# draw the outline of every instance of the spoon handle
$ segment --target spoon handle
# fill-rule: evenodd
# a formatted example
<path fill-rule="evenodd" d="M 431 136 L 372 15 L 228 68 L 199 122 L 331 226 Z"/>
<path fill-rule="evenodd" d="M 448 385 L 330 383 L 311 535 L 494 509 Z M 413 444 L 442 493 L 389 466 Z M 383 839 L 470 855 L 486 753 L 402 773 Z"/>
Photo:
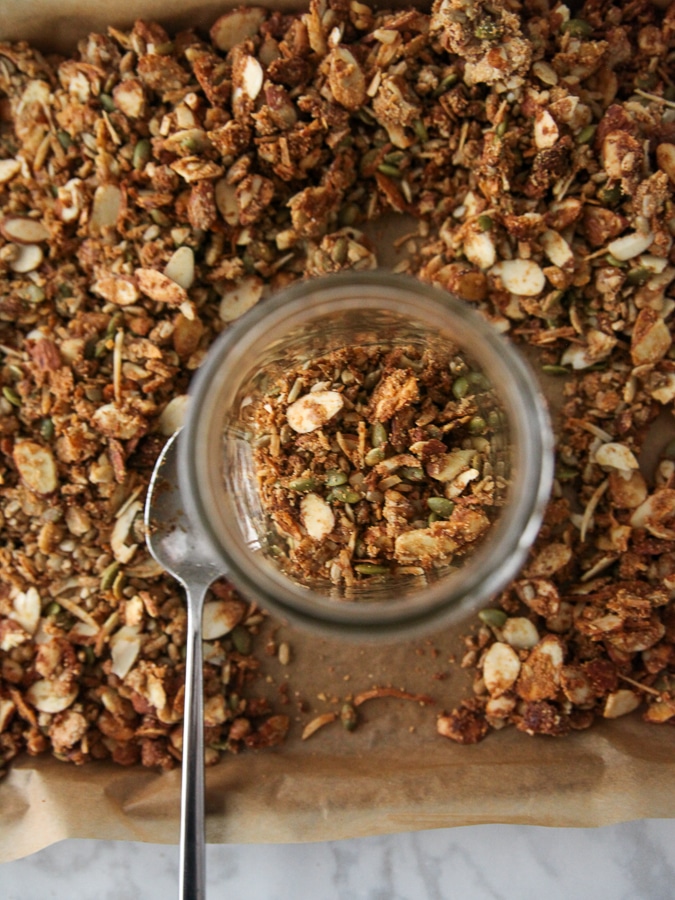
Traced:
<path fill-rule="evenodd" d="M 205 818 L 204 795 L 204 745 L 203 660 L 200 620 L 206 587 L 194 586 L 188 590 L 188 604 L 182 769 L 180 853 L 180 900 L 205 900 Z"/>

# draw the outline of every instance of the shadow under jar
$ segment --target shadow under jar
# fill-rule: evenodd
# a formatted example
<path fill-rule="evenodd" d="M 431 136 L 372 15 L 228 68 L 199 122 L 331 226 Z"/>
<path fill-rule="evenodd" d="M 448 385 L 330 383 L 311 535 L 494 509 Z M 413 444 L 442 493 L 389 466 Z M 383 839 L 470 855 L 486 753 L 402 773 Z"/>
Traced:
<path fill-rule="evenodd" d="M 235 586 L 264 607 L 293 621 L 338 634 L 373 637 L 415 633 L 456 621 L 487 602 L 518 572 L 538 531 L 552 478 L 552 440 L 547 412 L 533 373 L 513 347 L 465 303 L 438 289 L 403 276 L 377 271 L 339 274 L 298 283 L 258 305 L 218 338 L 193 383 L 187 419 L 181 438 L 181 488 L 189 514 Z"/>

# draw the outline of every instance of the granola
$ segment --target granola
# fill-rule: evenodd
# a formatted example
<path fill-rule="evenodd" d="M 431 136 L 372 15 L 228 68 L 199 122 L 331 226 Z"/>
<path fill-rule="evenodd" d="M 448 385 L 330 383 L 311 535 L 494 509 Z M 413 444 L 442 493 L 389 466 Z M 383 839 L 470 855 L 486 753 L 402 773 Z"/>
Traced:
<path fill-rule="evenodd" d="M 230 11 L 215 21 L 209 37 L 187 30 L 171 37 L 161 25 L 144 21 L 83 39 L 70 59 L 44 55 L 24 43 L 0 44 L 0 528 L 0 765 L 24 750 L 81 762 L 96 757 L 170 767 L 180 756 L 184 608 L 174 586 L 157 571 L 145 552 L 138 517 L 150 472 L 164 438 L 179 424 L 187 385 L 216 334 L 275 289 L 307 275 L 377 265 L 377 249 L 366 235 L 369 223 L 388 213 L 412 216 L 399 268 L 454 291 L 501 330 L 536 353 L 544 375 L 565 378 L 558 431 L 556 488 L 532 560 L 468 640 L 464 665 L 478 668 L 473 699 L 437 721 L 442 734 L 467 742 L 509 723 L 528 733 L 560 734 L 639 707 L 648 722 L 675 722 L 673 670 L 675 563 L 675 454 L 664 438 L 656 468 L 643 462 L 652 423 L 670 420 L 675 394 L 672 336 L 675 161 L 675 7 L 658 0 L 588 0 L 578 11 L 558 2 L 436 0 L 431 10 L 376 11 L 359 0 L 311 0 L 306 10 L 289 14 L 253 8 Z M 206 652 L 209 762 L 225 749 L 279 742 L 289 724 L 243 694 L 257 663 L 249 648 L 261 613 L 242 604 L 239 621 L 221 615 Z M 236 599 L 220 584 L 211 603 Z"/>
<path fill-rule="evenodd" d="M 302 364 L 275 380 L 273 393 L 263 395 L 253 406 L 254 461 L 262 505 L 278 538 L 276 548 L 289 574 L 306 584 L 328 581 L 350 588 L 365 580 L 369 582 L 424 575 L 430 570 L 459 565 L 488 537 L 490 526 L 505 501 L 508 480 L 491 442 L 503 419 L 486 376 L 456 351 L 443 354 L 411 347 L 348 347 Z"/>

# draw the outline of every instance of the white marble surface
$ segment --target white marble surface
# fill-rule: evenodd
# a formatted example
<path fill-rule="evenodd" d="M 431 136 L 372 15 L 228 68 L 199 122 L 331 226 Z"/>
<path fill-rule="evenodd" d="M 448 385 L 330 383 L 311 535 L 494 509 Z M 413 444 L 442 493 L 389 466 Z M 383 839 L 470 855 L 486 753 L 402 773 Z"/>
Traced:
<path fill-rule="evenodd" d="M 471 900 L 670 900 L 675 894 L 675 820 L 644 820 L 591 830 L 487 825 L 305 845 L 246 845 L 208 846 L 208 897 L 256 900 Z M 30 857 L 0 866 L 0 900 L 169 900 L 177 895 L 178 851 L 174 846 L 75 840 L 59 843 Z"/>

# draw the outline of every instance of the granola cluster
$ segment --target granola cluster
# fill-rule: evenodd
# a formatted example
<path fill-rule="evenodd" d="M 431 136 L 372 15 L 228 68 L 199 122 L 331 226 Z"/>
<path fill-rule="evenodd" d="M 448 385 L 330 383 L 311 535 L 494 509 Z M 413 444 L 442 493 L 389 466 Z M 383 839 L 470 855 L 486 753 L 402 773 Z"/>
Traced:
<path fill-rule="evenodd" d="M 346 597 L 358 582 L 389 581 L 407 576 L 424 577 L 429 570 L 458 565 L 483 542 L 506 494 L 507 479 L 491 441 L 502 420 L 486 377 L 457 353 L 443 355 L 410 347 L 368 347 L 341 349 L 288 372 L 275 385 L 275 394 L 263 396 L 254 411 L 255 463 L 262 504 L 282 545 L 288 573 L 306 584 L 325 581 L 344 585 Z"/>
<path fill-rule="evenodd" d="M 649 721 L 675 721 L 672 594 L 675 587 L 675 481 L 672 448 L 664 447 L 656 474 L 637 465 L 651 425 L 675 400 L 672 311 L 675 162 L 675 6 L 648 0 L 590 0 L 577 12 L 554 0 L 436 0 L 429 14 L 418 10 L 376 11 L 358 0 L 313 0 L 294 15 L 243 7 L 218 18 L 207 38 L 191 30 L 172 36 L 154 22 L 88 36 L 70 58 L 47 56 L 24 44 L 0 45 L 0 557 L 0 765 L 24 749 L 78 761 L 102 757 L 167 766 L 180 756 L 181 686 L 185 612 L 173 583 L 161 576 L 145 552 L 138 521 L 148 477 L 162 441 L 180 423 L 187 385 L 216 334 L 272 290 L 304 276 L 377 265 L 376 247 L 363 235 L 368 223 L 391 211 L 413 217 L 400 268 L 453 290 L 516 340 L 537 349 L 543 371 L 565 375 L 555 494 L 530 565 L 469 645 L 466 664 L 480 667 L 475 697 L 468 706 L 438 720 L 442 731 L 464 741 L 510 721 L 527 732 L 560 733 L 644 703 Z M 243 695 L 256 661 L 248 650 L 260 616 L 222 586 L 212 594 L 214 629 L 207 640 L 206 687 L 210 753 L 279 741 L 289 723 Z"/>

